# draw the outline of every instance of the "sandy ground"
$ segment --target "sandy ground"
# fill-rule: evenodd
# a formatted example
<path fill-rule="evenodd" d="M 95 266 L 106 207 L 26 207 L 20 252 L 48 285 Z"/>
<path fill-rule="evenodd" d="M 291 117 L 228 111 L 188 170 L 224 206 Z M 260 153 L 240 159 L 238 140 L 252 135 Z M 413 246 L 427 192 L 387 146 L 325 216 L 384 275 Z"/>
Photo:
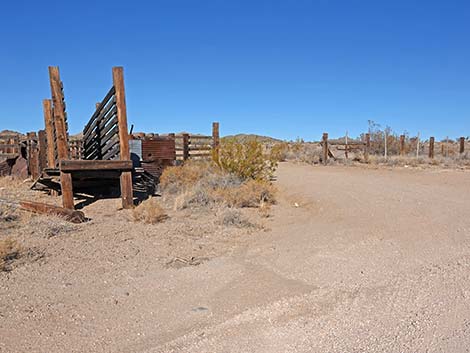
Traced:
<path fill-rule="evenodd" d="M 84 208 L 93 221 L 69 230 L 65 235 L 34 237 L 34 230 L 14 235 L 43 255 L 17 265 L 11 272 L 0 274 L 0 352 L 468 352 L 470 348 L 470 172 L 457 170 L 369 169 L 350 167 L 316 167 L 284 163 L 278 170 L 279 203 L 261 229 L 226 229 L 211 218 L 189 213 L 173 217 L 162 225 L 146 226 L 129 221 L 127 211 L 116 211 L 118 201 L 101 201 Z M 194 266 L 173 260 L 178 258 L 197 260 Z"/>

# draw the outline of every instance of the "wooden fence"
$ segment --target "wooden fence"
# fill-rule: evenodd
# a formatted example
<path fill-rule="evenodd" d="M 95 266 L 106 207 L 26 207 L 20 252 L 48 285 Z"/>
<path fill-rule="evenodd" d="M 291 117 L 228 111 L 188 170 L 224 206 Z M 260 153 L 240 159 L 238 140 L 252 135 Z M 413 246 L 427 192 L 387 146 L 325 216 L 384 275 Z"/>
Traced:
<path fill-rule="evenodd" d="M 220 142 L 219 131 L 219 122 L 214 122 L 212 126 L 212 136 L 208 136 L 186 133 L 175 135 L 176 155 L 176 159 L 183 161 L 190 159 L 209 159 L 216 158 L 215 156 L 218 152 Z"/>
<path fill-rule="evenodd" d="M 466 149 L 466 141 L 465 137 L 460 137 L 456 143 L 451 142 L 448 138 L 440 142 L 436 143 L 434 137 L 431 137 L 427 140 L 420 140 L 419 136 L 408 140 L 404 134 L 397 137 L 384 135 L 383 142 L 383 155 L 386 159 L 394 154 L 403 157 L 411 155 L 417 157 L 426 156 L 431 159 L 435 158 L 436 154 L 436 146 L 442 157 L 447 157 L 458 154 L 463 155 Z M 336 160 L 337 156 L 334 152 L 340 151 L 344 152 L 344 157 L 348 160 L 350 152 L 362 152 L 366 161 L 372 153 L 373 154 L 373 148 L 376 152 L 378 147 L 374 146 L 379 141 L 372 141 L 369 133 L 362 134 L 362 141 L 352 140 L 348 141 L 347 137 L 340 140 L 329 140 L 328 133 L 324 133 L 320 143 L 322 147 L 322 161 L 325 165 L 330 157 Z M 392 144 L 397 145 L 392 149 L 390 148 Z"/>

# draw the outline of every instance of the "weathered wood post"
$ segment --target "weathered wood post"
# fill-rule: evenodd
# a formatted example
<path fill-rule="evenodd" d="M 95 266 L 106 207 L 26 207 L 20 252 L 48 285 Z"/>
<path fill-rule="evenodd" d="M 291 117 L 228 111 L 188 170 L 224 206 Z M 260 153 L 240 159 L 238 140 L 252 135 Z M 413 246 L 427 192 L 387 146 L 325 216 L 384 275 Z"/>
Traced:
<path fill-rule="evenodd" d="M 212 137 L 213 141 L 212 150 L 212 155 L 214 162 L 218 163 L 219 159 L 219 148 L 220 144 L 219 127 L 219 123 L 217 122 L 213 122 L 212 127 Z"/>
<path fill-rule="evenodd" d="M 39 177 L 39 156 L 37 146 L 37 136 L 36 132 L 28 132 L 27 135 L 27 148 L 28 164 L 29 172 L 31 176 L 32 179 L 35 180 Z"/>
<path fill-rule="evenodd" d="M 384 156 L 386 160 L 388 157 L 388 134 L 386 130 L 385 129 L 384 136 Z"/>
<path fill-rule="evenodd" d="M 183 139 L 183 161 L 185 161 L 189 159 L 189 134 L 187 133 L 185 133 L 182 135 Z"/>
<path fill-rule="evenodd" d="M 39 159 L 39 172 L 42 173 L 42 172 L 46 167 L 47 169 L 47 151 L 46 132 L 43 130 L 39 130 L 38 133 L 38 139 Z"/>
<path fill-rule="evenodd" d="M 345 158 L 348 159 L 348 131 L 346 131 L 345 138 Z"/>
<path fill-rule="evenodd" d="M 53 118 L 52 107 L 52 100 L 44 99 L 43 102 L 43 106 L 45 125 L 47 145 L 47 164 L 48 168 L 55 168 L 56 163 L 55 158 L 55 146 L 54 137 L 55 131 Z"/>
<path fill-rule="evenodd" d="M 434 137 L 430 137 L 429 144 L 429 150 L 428 154 L 429 158 L 433 159 L 434 157 L 434 147 L 435 139 Z"/>
<path fill-rule="evenodd" d="M 418 131 L 417 137 L 417 141 L 416 154 L 416 158 L 419 158 L 419 154 L 420 142 L 420 134 Z"/>
<path fill-rule="evenodd" d="M 462 154 L 464 153 L 465 149 L 465 137 L 460 137 L 460 144 L 459 153 Z"/>
<path fill-rule="evenodd" d="M 125 92 L 123 71 L 123 67 L 112 67 L 113 83 L 115 91 L 119 136 L 120 146 L 120 160 L 130 160 L 129 136 L 127 126 L 127 113 L 125 97 Z M 120 178 L 120 183 L 122 203 L 122 207 L 126 209 L 133 207 L 132 171 L 122 171 Z"/>
<path fill-rule="evenodd" d="M 49 67 L 49 72 L 52 95 L 53 109 L 53 115 L 57 148 L 57 157 L 59 161 L 69 159 L 69 154 L 67 138 L 67 131 L 65 119 L 65 109 L 63 93 L 63 86 L 61 81 L 58 67 Z M 60 178 L 63 208 L 74 209 L 74 205 L 72 181 L 72 177 L 70 173 L 60 172 Z"/>
<path fill-rule="evenodd" d="M 365 136 L 365 144 L 364 157 L 366 162 L 370 161 L 369 160 L 370 146 L 370 133 L 366 133 Z"/>
<path fill-rule="evenodd" d="M 400 156 L 404 156 L 405 152 L 405 135 L 400 135 L 399 153 Z"/>
<path fill-rule="evenodd" d="M 323 133 L 322 139 L 323 145 L 323 164 L 326 165 L 328 160 L 328 133 Z"/>

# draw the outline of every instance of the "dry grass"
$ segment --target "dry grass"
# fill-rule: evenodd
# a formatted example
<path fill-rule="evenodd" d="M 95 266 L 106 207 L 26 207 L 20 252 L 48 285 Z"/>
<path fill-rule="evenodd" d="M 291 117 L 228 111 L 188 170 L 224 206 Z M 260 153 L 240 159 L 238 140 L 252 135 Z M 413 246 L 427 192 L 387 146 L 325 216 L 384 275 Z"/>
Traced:
<path fill-rule="evenodd" d="M 231 208 L 227 208 L 220 214 L 219 218 L 219 222 L 221 225 L 240 228 L 253 228 L 257 226 L 250 222 L 239 210 Z"/>
<path fill-rule="evenodd" d="M 16 221 L 19 217 L 17 211 L 13 208 L 9 206 L 0 204 L 0 223 Z"/>
<path fill-rule="evenodd" d="M 237 187 L 219 188 L 212 191 L 215 200 L 226 204 L 231 207 L 259 207 L 262 205 L 271 204 L 275 204 L 275 189 L 269 182 L 257 180 L 249 180 Z"/>
<path fill-rule="evenodd" d="M 0 271 L 7 271 L 11 268 L 9 266 L 11 262 L 19 257 L 21 252 L 21 248 L 18 243 L 14 240 L 10 238 L 6 238 L 1 240 L 0 241 Z"/>
<path fill-rule="evenodd" d="M 14 189 L 18 189 L 23 188 L 24 183 L 23 182 L 23 181 L 17 178 L 15 178 L 11 176 L 3 176 L 5 177 L 0 177 L 0 189 L 5 188 L 7 188 L 11 190 Z"/>
<path fill-rule="evenodd" d="M 270 182 L 263 180 L 257 180 L 249 179 L 245 181 L 236 175 L 228 173 L 207 163 L 195 163 L 193 162 L 179 167 L 169 168 L 164 171 L 162 178 L 165 181 L 162 186 L 163 193 L 172 196 L 174 200 L 174 209 L 177 210 L 196 207 L 201 208 L 223 205 L 231 207 L 260 207 L 261 205 L 274 204 L 276 191 Z"/>
<path fill-rule="evenodd" d="M 133 217 L 135 221 L 143 222 L 149 224 L 155 224 L 163 221 L 168 218 L 168 216 L 162 207 L 158 202 L 156 198 L 151 198 L 144 201 L 133 210 Z"/>
<path fill-rule="evenodd" d="M 28 232 L 33 235 L 45 238 L 50 238 L 67 234 L 78 229 L 77 225 L 73 224 L 58 216 L 52 215 L 34 215 L 28 214 L 21 218 L 23 219 L 21 221 L 23 227 L 22 229 L 26 232 Z"/>

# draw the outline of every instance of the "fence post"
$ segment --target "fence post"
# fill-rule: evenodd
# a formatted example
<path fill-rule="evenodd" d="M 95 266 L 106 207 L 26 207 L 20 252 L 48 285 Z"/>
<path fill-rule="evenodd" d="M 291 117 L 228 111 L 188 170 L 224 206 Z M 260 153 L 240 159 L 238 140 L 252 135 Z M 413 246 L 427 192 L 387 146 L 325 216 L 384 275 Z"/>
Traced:
<path fill-rule="evenodd" d="M 183 161 L 185 161 L 189 159 L 189 134 L 187 133 L 185 133 L 181 136 L 183 136 Z"/>
<path fill-rule="evenodd" d="M 384 156 L 386 160 L 388 157 L 388 135 L 386 130 L 384 133 Z"/>
<path fill-rule="evenodd" d="M 429 158 L 433 159 L 434 157 L 434 145 L 435 139 L 434 137 L 430 137 L 429 144 Z"/>
<path fill-rule="evenodd" d="M 346 131 L 345 138 L 345 158 L 348 159 L 348 131 Z"/>
<path fill-rule="evenodd" d="M 55 155 L 54 132 L 54 125 L 52 113 L 52 101 L 48 99 L 43 99 L 43 106 L 45 125 L 46 132 L 47 148 L 47 166 L 50 168 L 55 168 Z"/>
<path fill-rule="evenodd" d="M 400 135 L 400 141 L 399 150 L 399 154 L 400 156 L 404 156 L 405 152 L 405 135 Z"/>
<path fill-rule="evenodd" d="M 125 92 L 123 72 L 123 67 L 112 67 L 113 83 L 115 91 L 119 136 L 120 152 L 120 160 L 130 160 L 129 136 L 127 126 L 127 113 L 125 97 Z M 120 184 L 122 204 L 123 208 L 133 208 L 132 171 L 126 171 L 121 173 L 120 180 Z"/>
<path fill-rule="evenodd" d="M 323 133 L 322 139 L 323 145 L 323 164 L 325 165 L 327 164 L 328 156 L 328 133 Z"/>
<path fill-rule="evenodd" d="M 464 153 L 465 149 L 465 137 L 460 137 L 460 146 L 459 153 L 462 154 Z"/>
<path fill-rule="evenodd" d="M 418 131 L 417 138 L 417 143 L 416 154 L 416 158 L 419 158 L 419 154 L 420 140 L 420 134 Z"/>
<path fill-rule="evenodd" d="M 366 133 L 365 136 L 365 144 L 364 157 L 366 162 L 370 161 L 369 160 L 370 146 L 370 133 Z"/>
<path fill-rule="evenodd" d="M 38 138 L 39 158 L 39 172 L 42 173 L 42 172 L 47 166 L 47 157 L 46 153 L 47 151 L 46 132 L 43 130 L 39 130 L 38 133 Z"/>
<path fill-rule="evenodd" d="M 219 147 L 220 143 L 219 128 L 219 123 L 217 122 L 213 122 L 212 127 L 212 136 L 213 140 L 212 151 L 212 155 L 214 162 L 218 163 L 219 159 Z"/>

